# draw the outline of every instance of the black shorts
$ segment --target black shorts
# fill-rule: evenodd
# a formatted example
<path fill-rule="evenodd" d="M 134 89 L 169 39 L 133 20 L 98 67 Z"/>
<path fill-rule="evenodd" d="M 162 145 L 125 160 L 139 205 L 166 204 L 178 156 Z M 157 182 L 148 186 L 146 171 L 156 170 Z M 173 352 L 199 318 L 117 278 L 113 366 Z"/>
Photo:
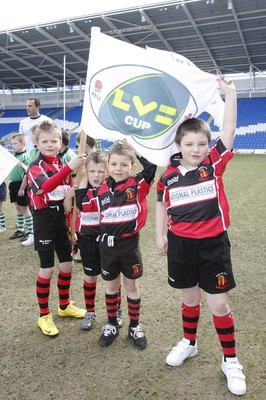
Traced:
<path fill-rule="evenodd" d="M 72 246 L 70 242 L 68 245 L 62 246 L 58 246 L 55 250 L 51 249 L 46 251 L 38 251 L 38 253 L 40 261 L 40 267 L 43 268 L 50 268 L 54 266 L 55 264 L 55 251 L 56 253 L 60 264 L 61 263 L 72 261 L 72 255 L 70 260 L 69 258 L 69 253 L 71 256 Z"/>
<path fill-rule="evenodd" d="M 68 230 L 69 230 L 63 206 L 60 206 L 56 208 L 48 208 L 34 211 L 33 214 L 34 242 L 35 250 L 38 251 L 41 262 L 41 267 L 44 268 L 54 266 L 54 254 L 56 251 L 59 261 L 60 262 L 65 262 L 72 261 L 72 247 L 71 242 L 68 236 Z"/>
<path fill-rule="evenodd" d="M 11 182 L 9 183 L 10 201 L 11 203 L 15 203 L 15 202 L 20 206 L 29 206 L 30 202 L 29 199 L 26 188 L 23 196 L 18 196 L 18 192 L 22 183 L 22 181 L 19 182 Z"/>
<path fill-rule="evenodd" d="M 7 183 L 3 182 L 2 183 L 0 186 L 0 202 L 2 202 L 6 201 L 6 192 L 7 194 L 6 188 L 6 184 Z"/>
<path fill-rule="evenodd" d="M 84 274 L 88 276 L 96 276 L 100 274 L 101 272 L 100 259 L 99 242 L 95 240 L 97 239 L 95 238 L 90 238 L 82 235 L 78 235 L 78 248 L 79 248 L 83 266 Z"/>
<path fill-rule="evenodd" d="M 103 279 L 107 281 L 113 280 L 117 278 L 121 271 L 125 277 L 129 279 L 136 279 L 141 277 L 143 273 L 143 266 L 141 254 L 139 246 L 139 234 L 137 234 L 132 237 L 123 238 L 114 240 L 114 246 L 110 247 L 108 246 L 106 238 L 102 241 L 101 240 L 99 244 L 101 260 L 101 274 Z"/>
<path fill-rule="evenodd" d="M 227 232 L 224 232 L 218 236 L 213 238 L 194 239 L 177 236 L 168 230 L 168 282 L 171 287 L 182 289 L 187 288 L 191 288 L 197 285 L 208 293 L 213 294 L 227 292 L 236 286 L 233 274 L 230 253 L 230 243 Z"/>

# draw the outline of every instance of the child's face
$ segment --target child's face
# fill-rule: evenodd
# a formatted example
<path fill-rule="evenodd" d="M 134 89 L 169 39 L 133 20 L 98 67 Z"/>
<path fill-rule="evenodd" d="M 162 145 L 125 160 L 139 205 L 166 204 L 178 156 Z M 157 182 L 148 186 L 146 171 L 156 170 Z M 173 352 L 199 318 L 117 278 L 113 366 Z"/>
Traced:
<path fill-rule="evenodd" d="M 108 163 L 108 170 L 109 174 L 115 181 L 120 182 L 130 177 L 135 168 L 136 165 L 132 163 L 129 157 L 125 155 L 111 154 Z"/>
<path fill-rule="evenodd" d="M 95 163 L 95 162 L 91 160 L 88 164 L 87 167 L 87 175 L 89 184 L 93 187 L 97 187 L 102 184 L 106 177 L 107 173 L 107 169 L 105 163 Z"/>
<path fill-rule="evenodd" d="M 60 137 L 53 133 L 43 132 L 41 132 L 38 139 L 37 146 L 37 147 L 44 156 L 53 157 L 57 155 L 60 149 L 61 145 L 61 141 Z"/>
<path fill-rule="evenodd" d="M 11 139 L 11 143 L 13 151 L 17 153 L 19 153 L 23 151 L 25 146 L 25 143 L 18 140 L 18 138 L 13 138 L 15 139 Z"/>
<path fill-rule="evenodd" d="M 180 145 L 177 144 L 177 148 L 182 154 L 182 158 L 179 162 L 188 169 L 192 169 L 196 168 L 199 164 L 203 162 L 207 155 L 209 150 L 209 145 L 207 136 L 201 132 L 196 133 L 194 132 L 188 132 L 181 140 Z"/>

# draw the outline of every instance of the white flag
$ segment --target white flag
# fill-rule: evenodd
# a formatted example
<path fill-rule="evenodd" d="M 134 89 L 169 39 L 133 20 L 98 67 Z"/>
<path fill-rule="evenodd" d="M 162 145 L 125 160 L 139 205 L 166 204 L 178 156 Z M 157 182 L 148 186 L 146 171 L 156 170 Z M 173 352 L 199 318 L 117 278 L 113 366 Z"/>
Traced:
<path fill-rule="evenodd" d="M 165 62 L 170 62 L 174 61 L 178 66 L 179 73 L 180 75 L 180 79 L 182 79 L 181 71 L 183 67 L 184 70 L 189 70 L 193 69 L 197 71 L 197 77 L 199 73 L 200 74 L 206 74 L 198 68 L 195 64 L 185 57 L 179 54 L 171 52 L 156 49 L 147 47 L 147 50 L 154 55 L 158 54 L 158 57 L 163 58 Z M 197 117 L 204 111 L 210 114 L 212 118 L 209 118 L 214 120 L 214 123 L 220 130 L 222 127 L 224 111 L 224 102 L 221 97 L 218 90 L 216 90 L 213 97 L 209 98 L 209 104 L 204 107 L 204 110 L 202 110 L 202 107 L 199 107 L 199 112 L 194 116 Z M 194 88 L 190 88 L 193 94 Z"/>
<path fill-rule="evenodd" d="M 17 159 L 8 151 L 2 146 L 0 144 L 0 185 L 4 181 L 11 171 L 18 163 L 18 159 Z"/>
<path fill-rule="evenodd" d="M 113 38 L 101 33 L 99 28 L 93 27 L 91 33 L 91 41 L 84 102 L 81 124 L 81 129 L 93 138 L 112 140 L 125 138 L 143 156 L 151 162 L 161 166 L 168 166 L 171 155 L 177 151 L 174 141 L 177 127 L 187 118 L 196 117 L 204 111 L 215 114 L 215 122 L 217 126 L 221 125 L 223 110 L 223 102 L 219 94 L 216 76 L 202 71 L 184 57 L 174 53 L 150 49 L 144 49 Z"/>

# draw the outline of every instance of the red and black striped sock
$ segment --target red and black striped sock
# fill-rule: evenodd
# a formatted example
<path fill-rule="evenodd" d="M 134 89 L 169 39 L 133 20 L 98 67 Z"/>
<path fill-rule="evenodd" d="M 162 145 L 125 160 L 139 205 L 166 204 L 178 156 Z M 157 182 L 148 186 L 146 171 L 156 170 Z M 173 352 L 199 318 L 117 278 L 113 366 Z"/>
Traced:
<path fill-rule="evenodd" d="M 70 302 L 69 296 L 70 292 L 70 286 L 72 274 L 72 272 L 64 272 L 61 270 L 59 270 L 57 281 L 58 292 L 59 296 L 59 305 L 62 310 L 66 309 L 68 305 Z"/>
<path fill-rule="evenodd" d="M 46 315 L 50 313 L 49 304 L 48 305 L 49 300 L 50 286 L 51 278 L 47 279 L 42 277 L 38 275 L 36 283 L 36 290 L 37 300 L 39 305 L 40 311 L 40 316 L 42 316 Z"/>
<path fill-rule="evenodd" d="M 117 293 L 112 295 L 106 293 L 105 296 L 106 307 L 108 319 L 108 323 L 113 325 L 117 325 L 117 311 L 118 297 Z"/>
<path fill-rule="evenodd" d="M 182 316 L 183 332 L 184 338 L 188 339 L 189 340 L 191 345 L 194 346 L 196 342 L 197 332 L 198 323 L 200 314 L 200 303 L 196 306 L 191 307 L 186 305 L 182 302 Z"/>
<path fill-rule="evenodd" d="M 95 306 L 96 288 L 96 282 L 87 282 L 85 279 L 84 282 L 83 286 L 84 292 L 84 294 L 85 304 L 87 312 L 94 312 L 95 310 Z"/>
<path fill-rule="evenodd" d="M 213 315 L 213 319 L 214 325 L 218 335 L 222 348 L 223 353 L 225 359 L 229 357 L 229 358 L 236 357 L 235 343 L 234 322 L 234 317 L 232 313 L 230 312 L 229 314 L 220 317 Z"/>
<path fill-rule="evenodd" d="M 131 299 L 128 297 L 127 296 L 128 309 L 128 313 L 130 321 L 130 324 L 128 324 L 132 327 L 136 327 L 139 323 L 139 319 L 141 303 L 141 299 Z"/>

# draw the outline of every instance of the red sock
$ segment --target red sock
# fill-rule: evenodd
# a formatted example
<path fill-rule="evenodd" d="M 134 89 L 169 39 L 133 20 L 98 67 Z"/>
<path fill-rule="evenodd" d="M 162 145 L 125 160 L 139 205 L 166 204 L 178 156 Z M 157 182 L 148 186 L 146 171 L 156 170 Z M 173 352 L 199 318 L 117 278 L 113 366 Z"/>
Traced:
<path fill-rule="evenodd" d="M 234 318 L 232 313 L 230 311 L 230 313 L 224 316 L 220 317 L 213 315 L 213 319 L 214 325 L 218 335 L 222 348 L 223 353 L 225 358 L 228 357 L 236 357 L 235 343 L 234 324 Z"/>
<path fill-rule="evenodd" d="M 59 304 L 60 308 L 65 309 L 70 302 L 69 296 L 70 292 L 70 287 L 72 272 L 67 272 L 67 273 L 60 270 L 59 269 L 58 279 L 57 277 L 57 282 L 59 297 Z"/>
<path fill-rule="evenodd" d="M 200 303 L 196 306 L 190 307 L 186 305 L 182 302 L 182 314 L 183 332 L 184 338 L 190 340 L 191 344 L 191 345 L 195 345 L 197 335 L 198 319 L 199 321 L 200 311 Z"/>
<path fill-rule="evenodd" d="M 40 316 L 46 315 L 50 313 L 49 304 L 48 306 L 49 298 L 50 286 L 51 278 L 47 279 L 43 278 L 42 277 L 38 275 L 36 283 L 36 291 L 37 299 L 40 309 Z"/>
<path fill-rule="evenodd" d="M 95 305 L 96 287 L 96 282 L 94 282 L 90 283 L 85 280 L 84 281 L 84 286 L 83 284 L 84 294 L 85 304 L 87 312 L 94 312 L 95 310 Z"/>

